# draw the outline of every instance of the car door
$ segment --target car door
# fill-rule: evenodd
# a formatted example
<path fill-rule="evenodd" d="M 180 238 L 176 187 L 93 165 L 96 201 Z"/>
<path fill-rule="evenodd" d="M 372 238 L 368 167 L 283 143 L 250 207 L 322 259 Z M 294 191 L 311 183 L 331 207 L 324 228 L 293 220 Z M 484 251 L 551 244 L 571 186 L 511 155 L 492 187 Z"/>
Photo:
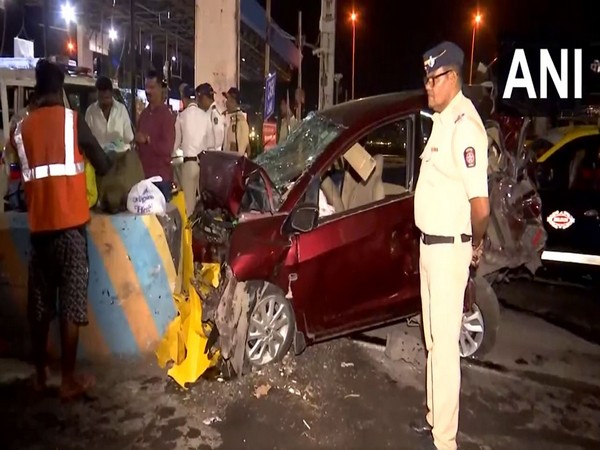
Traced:
<path fill-rule="evenodd" d="M 548 236 L 545 250 L 541 258 L 546 261 L 589 266 L 600 266 L 600 134 L 576 138 L 539 165 L 538 180 L 542 202 L 542 211 Z"/>
<path fill-rule="evenodd" d="M 405 189 L 405 193 L 392 194 L 379 201 L 321 219 L 317 227 L 309 232 L 296 235 L 298 288 L 294 290 L 294 298 L 305 312 L 310 335 L 317 339 L 323 339 L 377 325 L 418 312 L 418 233 L 414 224 L 412 193 Z M 401 158 L 406 169 L 407 155 L 412 154 L 413 118 L 404 118 L 365 133 L 359 141 L 367 150 L 370 141 L 383 148 L 393 147 L 401 150 L 393 159 L 393 171 L 396 181 L 406 186 L 407 180 L 406 171 L 399 167 Z M 397 131 L 408 127 L 410 131 L 403 134 Z M 403 181 L 398 178 L 399 173 L 404 173 Z M 309 303 L 316 306 L 306 307 Z"/>

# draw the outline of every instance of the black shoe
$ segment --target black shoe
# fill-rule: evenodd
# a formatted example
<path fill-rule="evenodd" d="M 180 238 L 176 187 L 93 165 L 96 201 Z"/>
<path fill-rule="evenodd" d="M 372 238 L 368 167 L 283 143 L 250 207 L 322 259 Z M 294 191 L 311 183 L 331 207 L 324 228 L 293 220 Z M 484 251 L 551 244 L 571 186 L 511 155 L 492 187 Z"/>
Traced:
<path fill-rule="evenodd" d="M 410 428 L 416 433 L 420 435 L 426 435 L 431 434 L 432 428 L 430 424 L 424 419 L 418 419 L 420 420 L 413 421 L 409 423 Z"/>

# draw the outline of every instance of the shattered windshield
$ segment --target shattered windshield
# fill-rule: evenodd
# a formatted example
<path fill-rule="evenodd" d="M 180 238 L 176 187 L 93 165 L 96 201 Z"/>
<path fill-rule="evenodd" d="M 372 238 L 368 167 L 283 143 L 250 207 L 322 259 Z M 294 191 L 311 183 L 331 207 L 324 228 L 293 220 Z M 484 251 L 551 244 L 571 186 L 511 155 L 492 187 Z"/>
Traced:
<path fill-rule="evenodd" d="M 257 157 L 254 161 L 264 168 L 281 197 L 282 202 L 285 198 L 287 193 L 301 174 L 311 166 L 318 157 L 325 151 L 327 147 L 342 131 L 344 127 L 316 113 L 311 113 L 302 122 L 299 127 L 290 134 L 287 140 L 273 149 L 265 152 Z"/>

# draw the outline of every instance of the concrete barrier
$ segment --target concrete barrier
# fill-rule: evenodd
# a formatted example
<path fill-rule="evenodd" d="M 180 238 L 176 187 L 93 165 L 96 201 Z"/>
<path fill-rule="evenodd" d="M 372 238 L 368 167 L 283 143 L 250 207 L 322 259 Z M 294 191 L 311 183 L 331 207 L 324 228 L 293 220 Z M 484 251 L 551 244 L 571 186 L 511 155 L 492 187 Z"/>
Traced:
<path fill-rule="evenodd" d="M 112 356 L 129 356 L 145 354 L 154 351 L 168 324 L 177 315 L 172 296 L 177 282 L 176 270 L 163 228 L 156 216 L 137 216 L 129 214 L 107 215 L 94 214 L 88 228 L 88 253 L 90 268 L 88 295 L 89 325 L 81 329 L 80 335 L 79 358 L 92 361 Z M 27 293 L 27 270 L 29 254 L 29 233 L 26 213 L 0 213 L 0 337 L 8 342 L 13 353 L 24 354 L 30 349 L 26 315 Z M 50 340 L 50 352 L 55 355 L 59 354 L 58 322 L 54 320 Z"/>

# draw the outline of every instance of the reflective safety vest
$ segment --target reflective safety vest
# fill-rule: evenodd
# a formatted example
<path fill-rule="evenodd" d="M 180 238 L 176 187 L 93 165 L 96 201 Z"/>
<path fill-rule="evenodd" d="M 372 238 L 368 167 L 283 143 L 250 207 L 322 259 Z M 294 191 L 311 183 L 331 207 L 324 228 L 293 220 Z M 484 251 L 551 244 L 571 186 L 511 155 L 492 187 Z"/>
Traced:
<path fill-rule="evenodd" d="M 61 106 L 51 106 L 38 108 L 19 123 L 15 132 L 14 139 L 21 167 L 28 213 L 30 232 L 37 232 L 62 230 L 83 225 L 89 221 L 90 215 L 86 187 L 86 179 L 84 169 L 84 159 L 77 145 L 78 140 L 76 124 L 76 112 Z"/>

